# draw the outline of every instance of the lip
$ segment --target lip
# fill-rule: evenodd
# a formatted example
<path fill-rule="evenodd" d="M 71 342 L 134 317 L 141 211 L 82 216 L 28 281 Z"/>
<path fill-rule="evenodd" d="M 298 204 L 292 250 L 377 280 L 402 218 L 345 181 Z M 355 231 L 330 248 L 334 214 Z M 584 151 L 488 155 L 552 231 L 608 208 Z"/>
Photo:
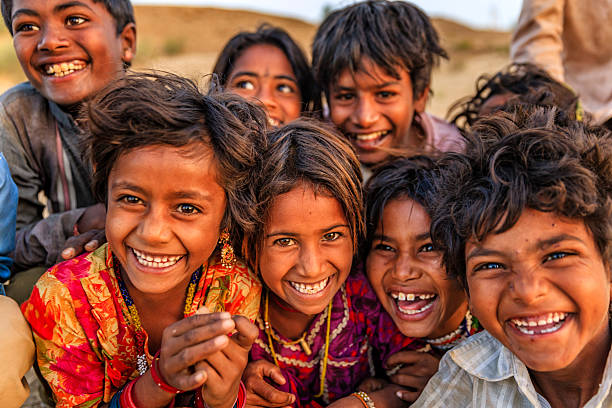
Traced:
<path fill-rule="evenodd" d="M 145 273 L 150 274 L 163 274 L 175 269 L 185 262 L 186 255 L 179 255 L 157 254 L 136 250 L 131 247 L 127 247 L 128 259 L 128 264 Z M 174 258 L 178 257 L 180 258 L 173 263 L 165 266 L 158 266 L 148 265 L 141 263 L 135 251 L 155 258 L 162 258 L 162 265 L 167 263 L 169 261 L 163 262 L 164 257 L 168 258 L 169 257 Z M 153 262 L 157 264 L 161 262 Z"/>
<path fill-rule="evenodd" d="M 87 59 L 77 58 L 69 58 L 63 57 L 61 58 L 47 58 L 38 62 L 37 69 L 42 75 L 45 80 L 50 81 L 64 81 L 89 70 L 92 64 Z"/>
<path fill-rule="evenodd" d="M 544 338 L 556 335 L 561 332 L 574 321 L 575 313 L 557 312 L 547 312 L 545 313 L 533 313 L 528 315 L 518 316 L 513 316 L 505 321 L 505 327 L 507 327 L 511 334 L 519 338 L 534 339 Z M 550 315 L 553 315 L 553 320 L 549 319 Z"/>
<path fill-rule="evenodd" d="M 397 301 L 392 297 L 390 292 L 388 292 L 387 295 L 388 302 L 392 305 L 392 309 L 394 313 L 398 318 L 402 320 L 411 322 L 420 321 L 425 319 L 429 317 L 434 311 L 436 309 L 439 302 L 439 297 L 437 294 L 431 301 L 423 302 L 423 304 L 418 310 L 425 309 L 420 312 L 409 314 L 402 311 L 399 306 Z M 406 291 L 405 289 L 400 292 L 409 293 L 429 293 L 432 291 L 420 291 L 412 290 Z"/>
<path fill-rule="evenodd" d="M 372 151 L 378 149 L 392 134 L 392 129 L 386 129 L 384 130 L 373 131 L 365 132 L 346 132 L 345 134 L 349 137 L 351 141 L 358 149 L 366 151 Z"/>
<path fill-rule="evenodd" d="M 283 279 L 283 284 L 287 287 L 287 291 L 291 294 L 291 296 L 298 299 L 303 302 L 309 303 L 310 302 L 314 302 L 328 297 L 332 289 L 333 283 L 337 276 L 337 272 L 325 278 L 314 281 L 308 284 L 315 284 L 323 281 L 327 279 L 327 283 L 325 287 L 321 290 L 315 293 L 304 293 L 299 291 L 293 286 L 291 282 L 296 283 L 302 283 L 306 284 L 306 282 L 294 281 L 287 279 Z"/>
<path fill-rule="evenodd" d="M 268 115 L 267 121 L 268 119 L 268 124 L 273 127 L 279 127 L 284 125 L 284 121 L 275 117 L 269 116 Z"/>

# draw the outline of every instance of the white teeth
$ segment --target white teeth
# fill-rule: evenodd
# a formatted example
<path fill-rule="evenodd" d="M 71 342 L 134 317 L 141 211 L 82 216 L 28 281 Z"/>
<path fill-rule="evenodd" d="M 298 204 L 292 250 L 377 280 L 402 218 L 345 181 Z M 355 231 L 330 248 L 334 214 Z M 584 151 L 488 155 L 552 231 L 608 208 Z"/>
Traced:
<path fill-rule="evenodd" d="M 274 118 L 268 117 L 268 124 L 274 127 L 277 127 L 281 125 L 281 122 L 278 120 Z"/>
<path fill-rule="evenodd" d="M 557 330 L 562 327 L 563 323 L 567 316 L 567 313 L 549 313 L 546 318 L 540 317 L 537 321 L 533 320 L 525 319 L 512 319 L 511 322 L 522 332 L 526 334 L 533 334 L 537 331 L 539 333 L 548 333 L 553 332 Z M 552 327 L 540 330 L 530 330 L 537 327 L 549 325 L 554 323 L 559 323 L 561 324 L 556 324 Z"/>
<path fill-rule="evenodd" d="M 354 134 L 354 136 L 357 140 L 364 141 L 374 140 L 379 138 L 385 135 L 391 131 L 388 130 L 384 130 L 386 131 L 382 131 L 365 134 Z"/>
<path fill-rule="evenodd" d="M 51 64 L 46 66 L 44 70 L 46 74 L 58 77 L 62 77 L 83 69 L 88 65 L 82 61 L 76 60 L 69 62 L 65 62 L 58 64 Z"/>
<path fill-rule="evenodd" d="M 410 315 L 421 313 L 427 310 L 433 306 L 435 302 L 430 302 L 421 308 L 416 310 L 412 309 L 402 308 L 402 307 L 398 305 L 399 312 Z"/>
<path fill-rule="evenodd" d="M 397 300 L 402 301 L 406 300 L 407 301 L 413 301 L 417 299 L 420 300 L 427 300 L 435 297 L 437 295 L 431 294 L 422 294 L 406 293 L 398 292 L 400 293 L 393 292 L 392 294 L 391 292 L 391 297 Z"/>
<path fill-rule="evenodd" d="M 155 256 L 155 257 L 145 253 L 132 248 L 138 262 L 142 265 L 149 267 L 158 268 L 162 268 L 171 266 L 177 263 L 183 256 Z"/>
<path fill-rule="evenodd" d="M 301 293 L 308 294 L 315 294 L 321 292 L 327 285 L 329 281 L 329 277 L 314 284 L 308 284 L 289 281 L 292 287 Z"/>

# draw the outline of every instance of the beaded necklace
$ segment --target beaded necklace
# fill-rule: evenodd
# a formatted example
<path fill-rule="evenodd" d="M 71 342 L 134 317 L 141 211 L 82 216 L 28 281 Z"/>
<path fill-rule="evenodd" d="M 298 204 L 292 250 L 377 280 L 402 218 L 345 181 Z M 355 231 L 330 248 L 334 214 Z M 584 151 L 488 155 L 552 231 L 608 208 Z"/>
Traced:
<path fill-rule="evenodd" d="M 268 340 L 270 351 L 276 366 L 280 367 L 276 353 L 274 349 L 272 337 L 274 336 L 274 338 L 283 344 L 287 345 L 300 344 L 302 348 L 307 355 L 310 355 L 312 352 L 305 340 L 305 337 L 307 332 L 306 330 L 299 339 L 288 342 L 283 340 L 279 337 L 274 335 L 273 330 L 269 321 L 269 291 L 266 290 L 264 304 L 264 327 Z M 315 395 L 315 399 L 324 395 L 325 382 L 328 359 L 330 338 L 331 310 L 333 298 L 332 297 L 327 308 L 327 315 L 326 332 L 322 370 L 321 368 L 320 387 L 319 393 Z"/>
<path fill-rule="evenodd" d="M 144 375 L 149 368 L 149 366 L 146 355 L 145 345 L 146 333 L 141 324 L 136 306 L 133 301 L 121 276 L 122 266 L 113 256 L 113 261 L 114 265 L 118 265 L 116 276 L 118 284 L 121 294 L 130 314 L 133 324 L 135 332 L 136 342 L 138 352 L 137 357 L 137 369 L 140 375 Z M 188 314 L 191 308 L 196 289 L 202 274 L 202 266 L 200 266 L 191 276 L 187 289 L 184 311 L 185 316 Z"/>
<path fill-rule="evenodd" d="M 479 321 L 471 315 L 470 311 L 467 310 L 465 317 L 456 330 L 444 336 L 433 339 L 424 339 L 427 343 L 436 348 L 443 350 L 448 350 L 455 346 L 459 342 L 477 332 L 480 327 Z"/>

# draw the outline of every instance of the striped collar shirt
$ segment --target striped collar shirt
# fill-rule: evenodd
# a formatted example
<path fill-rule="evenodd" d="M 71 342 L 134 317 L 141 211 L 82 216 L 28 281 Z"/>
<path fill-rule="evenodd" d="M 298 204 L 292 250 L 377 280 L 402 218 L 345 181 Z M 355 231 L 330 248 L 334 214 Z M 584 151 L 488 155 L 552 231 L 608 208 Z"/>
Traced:
<path fill-rule="evenodd" d="M 477 407 L 550 408 L 550 404 L 535 389 L 525 365 L 509 350 L 487 332 L 483 331 L 469 338 L 446 354 L 441 360 L 438 372 L 431 378 L 420 397 L 411 407 Z M 587 403 L 583 408 L 599 408 L 612 407 L 612 396 L 610 392 L 612 384 L 612 353 L 609 352 L 603 377 L 597 393 Z"/>

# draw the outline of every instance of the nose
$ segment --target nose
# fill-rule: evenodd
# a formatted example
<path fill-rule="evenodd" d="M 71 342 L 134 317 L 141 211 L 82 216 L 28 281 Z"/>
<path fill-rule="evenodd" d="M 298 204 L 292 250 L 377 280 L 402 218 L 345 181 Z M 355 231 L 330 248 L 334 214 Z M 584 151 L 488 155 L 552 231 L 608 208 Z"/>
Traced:
<path fill-rule="evenodd" d="M 508 286 L 511 292 L 513 300 L 524 305 L 529 305 L 534 303 L 545 296 L 548 291 L 548 284 L 543 274 L 538 271 L 536 267 L 529 269 L 516 271 L 512 275 Z"/>
<path fill-rule="evenodd" d="M 364 96 L 358 97 L 356 106 L 351 115 L 350 118 L 353 124 L 365 129 L 370 127 L 375 124 L 378 120 L 380 116 L 378 111 L 376 107 L 376 103 L 370 97 Z"/>
<path fill-rule="evenodd" d="M 308 278 L 318 278 L 322 276 L 325 261 L 321 249 L 318 245 L 304 245 L 300 250 L 298 270 L 303 277 Z"/>
<path fill-rule="evenodd" d="M 167 219 L 168 215 L 166 210 L 159 206 L 152 206 L 148 208 L 140 222 L 138 230 L 140 238 L 147 243 L 153 245 L 168 242 L 171 236 L 171 231 L 170 224 Z"/>
<path fill-rule="evenodd" d="M 272 86 L 267 84 L 262 84 L 255 96 L 263 105 L 268 112 L 268 113 L 272 113 L 278 109 L 278 103 L 274 94 L 274 90 Z"/>
<path fill-rule="evenodd" d="M 399 281 L 406 281 L 421 278 L 423 270 L 418 260 L 414 259 L 410 254 L 404 254 L 400 253 L 397 257 L 393 266 L 392 271 L 392 277 Z"/>
<path fill-rule="evenodd" d="M 42 29 L 42 34 L 40 37 L 37 47 L 38 51 L 54 51 L 58 49 L 65 48 L 68 46 L 68 40 L 64 33 L 63 29 L 57 25 L 49 24 Z"/>

